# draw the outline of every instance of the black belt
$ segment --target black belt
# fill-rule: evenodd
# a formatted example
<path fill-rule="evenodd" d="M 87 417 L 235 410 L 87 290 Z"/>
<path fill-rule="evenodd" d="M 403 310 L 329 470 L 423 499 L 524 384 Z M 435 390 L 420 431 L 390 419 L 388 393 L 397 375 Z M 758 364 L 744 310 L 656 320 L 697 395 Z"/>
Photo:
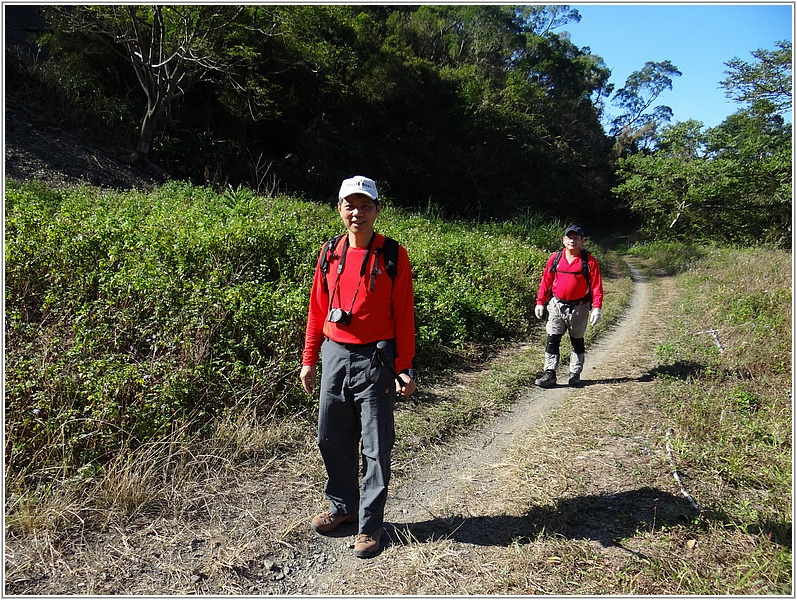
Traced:
<path fill-rule="evenodd" d="M 347 343 L 338 342 L 329 338 L 325 338 L 330 342 L 345 349 L 352 351 L 359 351 L 366 350 L 375 349 L 379 341 L 372 342 L 363 344 Z M 393 340 L 391 340 L 385 340 L 389 342 Z"/>
<path fill-rule="evenodd" d="M 588 297 L 585 297 L 578 300 L 563 300 L 558 298 L 554 296 L 554 299 L 559 303 L 569 307 L 572 307 L 588 303 Z"/>

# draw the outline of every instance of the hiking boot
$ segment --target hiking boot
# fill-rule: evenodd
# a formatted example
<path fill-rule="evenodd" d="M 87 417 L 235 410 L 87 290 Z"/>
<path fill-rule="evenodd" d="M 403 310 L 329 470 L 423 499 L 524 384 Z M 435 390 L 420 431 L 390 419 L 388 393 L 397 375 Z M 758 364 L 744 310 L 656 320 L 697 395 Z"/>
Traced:
<path fill-rule="evenodd" d="M 313 517 L 312 522 L 312 526 L 315 531 L 319 533 L 326 533 L 330 532 L 342 524 L 354 522 L 358 519 L 358 515 L 356 512 L 341 514 L 333 514 L 327 510 Z"/>
<path fill-rule="evenodd" d="M 580 374 L 576 373 L 571 373 L 569 378 L 568 385 L 572 387 L 581 387 L 583 384 L 580 379 Z"/>
<path fill-rule="evenodd" d="M 539 378 L 535 380 L 535 385 L 545 388 L 553 387 L 556 383 L 556 376 L 555 371 L 551 370 L 545 370 L 544 374 Z"/>
<path fill-rule="evenodd" d="M 374 556 L 379 552 L 382 529 L 380 529 L 371 534 L 359 533 L 355 541 L 354 548 L 354 555 L 359 558 L 370 558 Z"/>

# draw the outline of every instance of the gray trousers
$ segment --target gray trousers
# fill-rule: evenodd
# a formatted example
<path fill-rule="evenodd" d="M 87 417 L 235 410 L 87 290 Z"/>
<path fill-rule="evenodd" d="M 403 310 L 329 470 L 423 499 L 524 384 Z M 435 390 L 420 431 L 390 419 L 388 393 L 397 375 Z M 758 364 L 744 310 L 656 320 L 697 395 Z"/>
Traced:
<path fill-rule="evenodd" d="M 552 297 L 547 306 L 548 314 L 548 320 L 546 324 L 546 331 L 549 336 L 545 354 L 545 360 L 544 369 L 555 371 L 558 367 L 560 358 L 559 351 L 559 341 L 564 334 L 568 332 L 574 348 L 570 357 L 569 371 L 573 374 L 580 374 L 583 370 L 585 358 L 583 347 L 583 339 L 586 331 L 590 309 L 589 303 L 585 302 L 569 306 Z M 580 351 L 575 350 L 578 345 L 581 349 Z"/>
<path fill-rule="evenodd" d="M 379 362 L 375 343 L 363 346 L 344 346 L 326 339 L 321 348 L 322 372 L 321 376 L 318 425 L 318 447 L 327 472 L 325 491 L 332 514 L 359 512 L 359 533 L 372 534 L 383 526 L 390 471 L 391 454 L 395 439 L 394 419 L 395 385 L 392 373 Z M 391 360 L 395 352 L 395 345 L 390 341 L 386 353 Z M 363 480 L 359 483 L 360 468 Z"/>

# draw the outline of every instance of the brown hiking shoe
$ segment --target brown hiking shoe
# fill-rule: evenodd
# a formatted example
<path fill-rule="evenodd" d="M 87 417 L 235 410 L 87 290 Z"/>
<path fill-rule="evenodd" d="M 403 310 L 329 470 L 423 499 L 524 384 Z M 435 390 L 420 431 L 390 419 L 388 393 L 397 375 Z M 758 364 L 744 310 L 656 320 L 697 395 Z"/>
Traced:
<path fill-rule="evenodd" d="M 333 514 L 328 511 L 323 511 L 312 518 L 312 526 L 315 531 L 321 533 L 329 533 L 343 523 L 350 523 L 356 521 L 359 515 L 355 512 L 342 514 Z"/>
<path fill-rule="evenodd" d="M 370 558 L 376 555 L 380 549 L 380 543 L 382 530 L 380 529 L 371 534 L 359 533 L 355 541 L 354 548 L 354 555 L 359 558 Z"/>

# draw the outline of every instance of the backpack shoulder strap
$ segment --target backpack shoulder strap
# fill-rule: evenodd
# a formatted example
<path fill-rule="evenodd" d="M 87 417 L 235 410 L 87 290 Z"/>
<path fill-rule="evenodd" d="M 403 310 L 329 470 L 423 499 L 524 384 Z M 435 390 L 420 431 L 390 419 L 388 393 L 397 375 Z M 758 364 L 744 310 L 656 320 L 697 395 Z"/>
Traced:
<path fill-rule="evenodd" d="M 385 267 L 388 275 L 390 276 L 391 280 L 395 280 L 398 269 L 399 245 L 397 241 L 389 237 L 385 237 L 383 248 Z"/>
<path fill-rule="evenodd" d="M 589 308 L 592 309 L 592 294 L 591 281 L 588 262 L 590 254 L 587 250 L 582 248 L 581 258 L 582 264 L 582 273 L 586 281 L 587 285 L 587 293 L 586 298 L 589 303 Z"/>
<path fill-rule="evenodd" d="M 586 249 L 582 249 L 581 255 L 582 267 L 582 272 L 584 277 L 587 282 L 589 289 L 590 283 L 589 264 L 588 264 L 590 253 Z"/>
<path fill-rule="evenodd" d="M 564 250 L 560 249 L 554 256 L 553 260 L 550 267 L 549 271 L 555 278 L 556 274 L 556 270 L 559 262 L 562 256 Z M 553 286 L 553 280 L 552 278 L 551 283 L 546 293 L 551 294 Z"/>
<path fill-rule="evenodd" d="M 551 264 L 550 271 L 551 273 L 555 273 L 559 262 L 560 262 L 561 258 L 563 254 L 563 249 L 560 249 L 556 254 Z"/>
<path fill-rule="evenodd" d="M 374 260 L 371 275 L 369 289 L 372 293 L 374 290 L 375 281 L 378 270 L 378 256 L 382 254 L 386 272 L 391 277 L 391 282 L 395 281 L 398 271 L 397 265 L 398 261 L 398 253 L 399 245 L 397 241 L 390 238 L 385 237 L 384 242 L 382 246 L 374 250 Z"/>
<path fill-rule="evenodd" d="M 318 269 L 320 269 L 322 276 L 322 280 L 326 289 L 327 284 L 326 277 L 328 271 L 330 260 L 336 255 L 334 254 L 339 241 L 345 234 L 339 234 L 329 239 L 325 244 L 318 263 Z"/>

